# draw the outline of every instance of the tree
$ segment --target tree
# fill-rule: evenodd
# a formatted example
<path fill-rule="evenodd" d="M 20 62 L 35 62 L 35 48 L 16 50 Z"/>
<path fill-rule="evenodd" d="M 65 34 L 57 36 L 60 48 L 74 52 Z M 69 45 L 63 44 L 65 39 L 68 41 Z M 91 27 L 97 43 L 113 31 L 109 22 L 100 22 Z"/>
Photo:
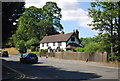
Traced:
<path fill-rule="evenodd" d="M 120 36 L 119 37 L 120 31 L 120 27 L 119 18 L 119 14 L 118 16 L 119 12 L 118 13 L 119 9 L 120 11 L 119 2 L 93 2 L 92 1 L 91 6 L 93 8 L 89 9 L 89 16 L 93 19 L 92 24 L 88 24 L 91 26 L 93 26 L 93 30 L 98 30 L 99 32 L 98 37 L 102 38 L 102 39 L 107 46 L 108 44 L 110 45 L 105 47 L 109 47 L 106 49 L 111 49 L 111 52 L 108 51 L 110 50 L 105 50 L 109 53 L 111 53 L 110 57 L 111 55 L 112 57 L 112 61 L 115 60 L 114 57 L 119 56 L 120 52 L 118 48 L 119 48 L 119 46 L 120 40 L 118 39 Z"/>
<path fill-rule="evenodd" d="M 13 36 L 14 41 L 16 41 L 15 44 L 18 40 L 22 40 L 27 41 L 32 39 L 33 38 L 37 38 L 39 41 L 41 39 L 43 35 L 43 31 L 40 30 L 43 30 L 43 25 L 42 27 L 43 22 L 42 24 L 41 22 L 42 12 L 41 8 L 37 8 L 33 6 L 30 7 L 25 9 L 25 12 L 22 14 L 18 20 L 18 25 L 17 23 L 18 27 L 15 34 Z M 41 23 L 41 24 L 40 26 L 38 23 Z"/>
<path fill-rule="evenodd" d="M 31 51 L 36 51 L 36 46 L 38 46 L 39 42 L 39 40 L 35 38 L 33 38 L 29 40 L 24 44 L 26 44 L 26 48 L 29 49 L 33 50 Z"/>
<path fill-rule="evenodd" d="M 60 23 L 60 17 L 61 19 L 60 14 L 61 16 L 60 12 L 60 8 L 58 8 L 56 3 L 52 2 L 48 2 L 45 4 L 48 4 L 42 7 L 44 8 L 37 8 L 33 6 L 30 7 L 25 9 L 25 11 L 20 17 L 18 20 L 18 24 L 17 22 L 18 27 L 15 34 L 12 37 L 12 41 L 13 39 L 14 44 L 18 44 L 16 43 L 20 40 L 24 40 L 27 44 L 26 44 L 28 49 L 29 48 L 30 48 L 32 44 L 32 48 L 37 47 L 39 44 L 39 42 L 35 42 L 34 44 L 33 40 L 34 38 L 34 41 L 39 41 L 46 35 L 51 35 L 58 34 L 58 30 L 59 30 L 63 29 L 61 24 Z"/>
<path fill-rule="evenodd" d="M 26 50 L 25 41 L 23 40 L 19 40 L 16 44 L 16 48 L 18 49 L 21 54 L 26 52 Z"/>
<path fill-rule="evenodd" d="M 83 46 L 83 48 L 80 47 L 76 48 L 76 51 L 79 52 L 105 52 L 105 48 L 106 48 L 104 45 L 103 41 L 101 41 L 101 38 L 93 37 L 95 38 L 81 38 L 81 43 Z"/>
<path fill-rule="evenodd" d="M 45 21 L 46 23 L 47 21 L 47 27 L 44 27 L 45 29 L 46 34 L 50 34 L 50 35 L 52 34 L 48 32 L 51 31 L 49 29 L 51 28 L 55 28 L 55 30 L 59 30 L 63 29 L 62 25 L 60 23 L 60 18 L 62 17 L 61 13 L 61 9 L 59 8 L 55 2 L 45 2 L 47 3 L 43 6 L 42 11 L 43 9 L 43 18 Z M 46 26 L 46 25 L 45 24 L 45 26 Z"/>
<path fill-rule="evenodd" d="M 16 22 L 16 21 L 20 16 L 23 12 L 24 10 L 24 4 L 26 3 L 22 2 L 2 2 L 2 44 L 4 48 L 6 43 L 9 39 L 10 36 L 11 38 L 12 34 L 14 34 L 17 27 L 18 26 L 12 24 Z"/>

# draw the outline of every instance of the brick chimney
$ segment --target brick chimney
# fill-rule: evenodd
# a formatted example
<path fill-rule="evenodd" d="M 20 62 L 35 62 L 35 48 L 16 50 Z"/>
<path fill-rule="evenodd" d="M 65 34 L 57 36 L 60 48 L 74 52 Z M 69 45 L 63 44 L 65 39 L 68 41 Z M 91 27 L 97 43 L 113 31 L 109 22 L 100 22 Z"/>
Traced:
<path fill-rule="evenodd" d="M 77 28 L 76 30 L 74 30 L 75 33 L 78 38 L 79 38 L 79 32 Z"/>
<path fill-rule="evenodd" d="M 61 31 L 61 34 L 65 34 L 65 32 L 63 31 Z"/>

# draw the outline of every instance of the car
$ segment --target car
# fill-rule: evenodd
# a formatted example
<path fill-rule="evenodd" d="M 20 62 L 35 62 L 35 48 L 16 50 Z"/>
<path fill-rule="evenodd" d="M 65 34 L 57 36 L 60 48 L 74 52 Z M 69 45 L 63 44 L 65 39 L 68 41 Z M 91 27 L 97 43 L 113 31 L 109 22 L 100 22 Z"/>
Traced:
<path fill-rule="evenodd" d="M 38 58 L 36 54 L 34 53 L 26 53 L 22 54 L 22 56 L 20 58 L 20 63 L 38 63 Z"/>
<path fill-rule="evenodd" d="M 1 55 L 3 56 L 1 57 L 8 57 L 9 56 L 8 51 L 2 51 Z"/>

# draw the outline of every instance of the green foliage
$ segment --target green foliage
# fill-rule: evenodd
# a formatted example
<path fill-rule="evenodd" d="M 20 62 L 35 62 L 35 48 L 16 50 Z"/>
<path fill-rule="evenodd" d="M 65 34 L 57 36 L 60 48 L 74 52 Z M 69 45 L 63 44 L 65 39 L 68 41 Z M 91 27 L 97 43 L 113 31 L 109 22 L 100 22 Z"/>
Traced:
<path fill-rule="evenodd" d="M 57 30 L 59 30 L 63 29 L 62 25 L 60 23 L 60 18 L 62 17 L 61 12 L 61 8 L 59 8 L 55 2 L 45 2 L 47 3 L 43 6 L 42 10 L 43 8 L 43 14 L 45 22 L 48 22 L 50 26 L 51 25 L 55 27 L 54 28 Z M 47 32 L 48 32 L 48 31 L 47 30 Z"/>
<path fill-rule="evenodd" d="M 81 41 L 83 42 L 81 42 L 84 47 L 83 48 L 79 47 L 78 46 L 75 50 L 78 52 L 105 52 L 105 46 L 101 39 L 96 37 L 97 38 L 81 38 Z"/>
<path fill-rule="evenodd" d="M 94 38 L 81 38 L 81 42 L 82 40 L 81 44 L 82 43 L 84 47 L 90 43 L 93 42 L 97 43 L 101 41 L 101 39 L 96 37 Z"/>
<path fill-rule="evenodd" d="M 65 52 L 74 52 L 72 50 L 68 50 Z M 63 52 L 65 51 L 60 51 Z"/>
<path fill-rule="evenodd" d="M 84 52 L 84 48 L 78 47 L 75 49 L 77 52 Z"/>
<path fill-rule="evenodd" d="M 44 53 L 48 52 L 48 50 L 42 50 L 43 54 Z"/>
<path fill-rule="evenodd" d="M 39 43 L 39 40 L 35 38 L 33 38 L 29 40 L 26 42 L 26 48 L 28 49 L 33 48 L 35 47 L 29 47 Z"/>
<path fill-rule="evenodd" d="M 16 44 L 16 48 L 18 49 L 20 53 L 25 53 L 26 51 L 25 41 L 23 40 L 19 40 Z"/>
<path fill-rule="evenodd" d="M 118 55 L 118 52 L 120 55 L 120 49 L 119 51 L 120 47 L 120 22 L 119 24 L 120 18 L 119 12 L 120 10 L 120 1 L 116 2 L 92 2 L 91 4 L 91 8 L 87 9 L 89 10 L 89 15 L 93 20 L 92 19 L 92 24 L 89 24 L 89 26 L 93 26 L 93 30 L 95 30 L 99 31 L 98 37 L 100 37 L 101 38 L 103 43 L 104 43 L 104 48 L 108 53 L 109 54 L 108 57 L 109 55 L 111 59 L 112 57 L 112 61 L 115 60 L 114 58 L 118 59 L 116 58 L 118 57 L 120 58 Z"/>
<path fill-rule="evenodd" d="M 22 15 L 22 17 L 21 15 L 19 19 L 18 20 L 18 27 L 16 32 L 14 36 L 15 36 L 17 42 L 17 40 L 23 40 L 27 41 L 33 38 L 37 38 L 38 40 L 42 39 L 43 33 L 44 32 L 40 30 L 43 30 L 43 27 L 42 26 L 38 26 L 38 24 L 40 21 L 41 16 L 42 12 L 42 10 L 38 8 L 32 6 L 30 7 L 25 9 L 25 11 Z"/>
<path fill-rule="evenodd" d="M 86 52 L 98 52 L 96 51 L 100 48 L 98 48 L 98 44 L 96 43 L 91 42 L 91 44 L 90 42 L 87 46 L 86 44 L 85 51 Z"/>
<path fill-rule="evenodd" d="M 35 51 L 36 47 L 39 45 L 39 41 L 46 35 L 49 35 L 58 34 L 58 31 L 63 29 L 62 25 L 60 23 L 61 14 L 61 10 L 57 5 L 55 2 L 46 2 L 46 4 L 41 8 L 37 8 L 33 6 L 30 7 L 25 9 L 25 11 L 20 17 L 18 20 L 17 27 L 18 25 L 18 27 L 15 34 L 13 36 L 12 34 L 11 40 L 12 40 L 14 45 L 16 45 L 17 44 L 19 40 L 23 40 L 26 42 L 24 43 L 27 49 L 32 49 L 30 50 Z"/>
<path fill-rule="evenodd" d="M 31 51 L 36 51 L 36 47 L 34 46 L 32 46 L 30 47 Z"/>
<path fill-rule="evenodd" d="M 39 52 L 33 51 L 30 53 L 34 53 L 38 55 L 41 53 Z"/>

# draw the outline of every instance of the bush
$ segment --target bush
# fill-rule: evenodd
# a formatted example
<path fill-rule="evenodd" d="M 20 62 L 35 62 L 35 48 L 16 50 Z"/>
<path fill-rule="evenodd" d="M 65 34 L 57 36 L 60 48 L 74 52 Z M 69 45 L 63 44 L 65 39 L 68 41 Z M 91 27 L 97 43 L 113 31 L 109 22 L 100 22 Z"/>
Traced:
<path fill-rule="evenodd" d="M 74 52 L 71 50 L 66 50 L 66 52 Z"/>
<path fill-rule="evenodd" d="M 74 50 L 76 50 L 76 52 L 84 52 L 84 48 L 78 47 Z"/>
<path fill-rule="evenodd" d="M 61 48 L 60 52 L 64 52 L 63 48 L 62 50 Z"/>
<path fill-rule="evenodd" d="M 97 43 L 94 43 L 93 42 L 89 43 L 89 44 L 85 46 L 85 52 L 97 52 L 97 51 L 99 47 Z"/>
<path fill-rule="evenodd" d="M 42 50 L 43 53 L 44 51 L 44 53 L 49 51 L 47 50 Z"/>
<path fill-rule="evenodd" d="M 38 55 L 41 53 L 39 52 L 33 51 L 30 53 L 34 53 Z"/>
<path fill-rule="evenodd" d="M 103 43 L 96 43 L 93 42 L 89 43 L 89 44 L 85 46 L 85 52 L 105 52 L 104 45 L 101 44 Z"/>

